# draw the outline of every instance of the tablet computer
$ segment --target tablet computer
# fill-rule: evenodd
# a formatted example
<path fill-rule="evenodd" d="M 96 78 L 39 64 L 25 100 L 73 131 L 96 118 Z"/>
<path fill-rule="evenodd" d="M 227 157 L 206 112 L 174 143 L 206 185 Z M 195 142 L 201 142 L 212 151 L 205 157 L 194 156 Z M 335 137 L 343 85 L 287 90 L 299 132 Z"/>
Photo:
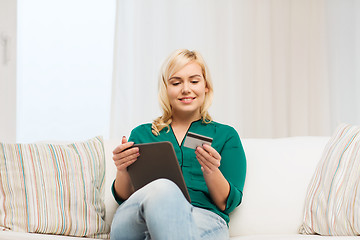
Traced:
<path fill-rule="evenodd" d="M 135 191 L 141 188 L 147 184 L 155 180 L 162 178 L 168 179 L 174 182 L 180 189 L 188 201 L 191 202 L 191 200 L 185 183 L 173 146 L 171 142 L 165 141 L 167 142 L 159 142 L 139 144 L 134 144 L 133 147 L 138 147 L 140 155 L 136 161 L 128 167 L 128 172 L 135 190 Z"/>

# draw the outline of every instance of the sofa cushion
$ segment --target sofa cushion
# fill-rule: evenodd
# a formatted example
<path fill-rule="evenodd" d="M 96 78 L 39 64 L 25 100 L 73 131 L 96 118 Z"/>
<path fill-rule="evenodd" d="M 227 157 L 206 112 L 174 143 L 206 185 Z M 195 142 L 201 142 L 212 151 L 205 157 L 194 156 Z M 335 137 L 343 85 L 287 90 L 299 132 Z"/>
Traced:
<path fill-rule="evenodd" d="M 333 235 L 360 235 L 360 190 L 359 186 L 360 180 L 360 126 L 343 125 L 338 127 L 335 133 L 328 143 L 324 151 L 308 189 L 305 205 L 304 216 L 304 221 L 299 230 L 301 233 L 310 234 Z"/>
<path fill-rule="evenodd" d="M 4 231 L 0 231 L 0 239 L 3 240 L 97 240 L 97 238 L 92 238 L 78 237 L 70 236 L 56 235 L 44 234 L 28 233 L 24 232 Z"/>
<path fill-rule="evenodd" d="M 289 234 L 270 234 L 266 235 L 254 235 L 248 236 L 234 237 L 229 239 L 231 240 L 357 240 L 360 238 L 353 236 L 347 236 L 337 237 L 334 239 L 334 237 L 330 236 L 309 235 L 295 234 L 287 235 Z"/>
<path fill-rule="evenodd" d="M 12 144 L 0 143 L 0 227 L 16 231 L 65 235 L 104 238 L 108 238 L 109 226 L 104 222 L 105 206 L 103 200 L 103 189 L 105 173 L 105 162 L 103 142 L 102 137 L 97 137 L 84 142 L 77 142 L 70 144 L 48 144 L 44 143 L 28 144 Z"/>

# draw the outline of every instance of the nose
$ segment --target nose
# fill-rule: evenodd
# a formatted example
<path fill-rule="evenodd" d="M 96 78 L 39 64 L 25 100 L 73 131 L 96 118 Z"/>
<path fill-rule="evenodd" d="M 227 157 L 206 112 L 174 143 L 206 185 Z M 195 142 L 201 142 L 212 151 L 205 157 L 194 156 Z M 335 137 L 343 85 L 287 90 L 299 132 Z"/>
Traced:
<path fill-rule="evenodd" d="M 183 85 L 182 92 L 183 94 L 191 92 L 190 91 L 190 85 L 186 80 Z"/>

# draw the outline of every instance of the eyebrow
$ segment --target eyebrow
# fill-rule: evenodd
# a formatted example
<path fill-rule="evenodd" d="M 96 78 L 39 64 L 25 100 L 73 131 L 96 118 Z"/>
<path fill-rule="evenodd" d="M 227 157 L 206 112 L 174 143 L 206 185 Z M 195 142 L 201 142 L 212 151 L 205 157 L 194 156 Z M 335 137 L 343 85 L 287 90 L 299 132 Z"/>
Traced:
<path fill-rule="evenodd" d="M 193 75 L 188 78 L 191 78 L 200 77 L 201 79 L 202 76 L 198 74 L 194 75 Z"/>
<path fill-rule="evenodd" d="M 192 75 L 188 78 L 192 79 L 193 78 L 200 77 L 201 79 L 202 76 L 198 74 L 194 74 L 196 75 Z M 175 80 L 179 80 L 183 79 L 180 77 L 174 76 L 170 78 L 169 81 L 175 79 Z"/>

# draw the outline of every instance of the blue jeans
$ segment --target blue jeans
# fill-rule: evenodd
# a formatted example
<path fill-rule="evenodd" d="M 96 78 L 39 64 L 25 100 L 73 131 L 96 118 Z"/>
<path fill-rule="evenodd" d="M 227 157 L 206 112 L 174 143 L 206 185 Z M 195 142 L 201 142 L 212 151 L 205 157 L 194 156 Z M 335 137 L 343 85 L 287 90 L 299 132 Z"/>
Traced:
<path fill-rule="evenodd" d="M 179 188 L 171 181 L 164 179 L 159 179 L 148 184 L 131 195 L 129 199 L 119 206 L 114 216 L 112 224 L 110 236 L 112 240 L 121 240 L 119 239 L 134 240 L 152 239 L 157 240 L 174 240 L 178 239 L 185 240 L 201 239 L 212 240 L 218 240 L 229 239 L 229 233 L 226 221 L 216 214 L 210 211 L 192 206 L 185 198 Z"/>

